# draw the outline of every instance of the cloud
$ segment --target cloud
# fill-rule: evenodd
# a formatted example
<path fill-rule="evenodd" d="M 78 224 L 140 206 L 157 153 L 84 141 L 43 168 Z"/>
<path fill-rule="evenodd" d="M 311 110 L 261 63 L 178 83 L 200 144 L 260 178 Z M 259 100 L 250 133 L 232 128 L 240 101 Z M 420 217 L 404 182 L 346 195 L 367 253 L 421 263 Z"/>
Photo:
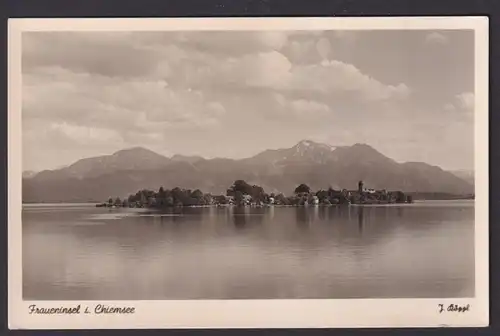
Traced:
<path fill-rule="evenodd" d="M 475 108 L 475 97 L 474 93 L 470 92 L 463 92 L 463 93 L 455 95 L 453 102 L 445 104 L 443 108 L 446 111 L 460 114 L 468 117 L 472 116 Z"/>
<path fill-rule="evenodd" d="M 331 46 L 329 40 L 326 38 L 321 38 L 316 44 L 316 48 L 318 53 L 322 59 L 329 59 L 329 58 L 331 51 Z"/>
<path fill-rule="evenodd" d="M 432 32 L 432 33 L 427 34 L 425 38 L 425 42 L 429 44 L 447 44 L 448 42 L 448 37 L 445 35 L 441 33 L 436 32 Z"/>
<path fill-rule="evenodd" d="M 290 104 L 291 108 L 294 112 L 304 116 L 313 117 L 331 112 L 331 109 L 325 104 L 310 100 L 298 99 L 300 100 L 293 100 Z"/>
<path fill-rule="evenodd" d="M 296 92 L 308 92 L 329 97 L 333 94 L 355 94 L 358 99 L 364 99 L 368 101 L 377 101 L 394 99 L 398 100 L 405 99 L 410 95 L 410 88 L 403 83 L 392 85 L 385 84 L 363 73 L 352 64 L 334 60 L 324 60 L 319 64 L 294 64 L 280 52 L 274 51 L 263 53 L 250 54 L 237 58 L 230 58 L 223 61 L 207 60 L 208 65 L 194 66 L 190 67 L 190 72 L 183 77 L 186 85 L 195 86 L 199 88 L 216 87 L 236 89 L 257 88 L 292 94 Z M 323 46 L 323 55 L 328 55 L 328 48 Z"/>
<path fill-rule="evenodd" d="M 407 98 L 410 93 L 410 89 L 405 84 L 401 83 L 395 85 L 387 85 L 363 73 L 357 68 L 354 65 L 334 60 L 325 60 L 318 64 L 295 67 L 292 73 L 290 84 L 290 89 L 321 92 L 326 95 L 330 95 L 334 92 L 352 93 L 357 94 L 359 98 L 365 99 L 370 101 Z"/>
<path fill-rule="evenodd" d="M 92 145 L 93 142 L 99 144 L 112 142 L 121 144 L 123 143 L 123 139 L 119 133 L 115 130 L 107 129 L 96 127 L 90 127 L 71 124 L 65 122 L 61 123 L 50 123 L 50 131 L 59 132 L 67 138 L 81 144 Z"/>
<path fill-rule="evenodd" d="M 200 131 L 216 140 L 218 131 L 227 134 L 233 126 L 245 122 L 248 130 L 255 128 L 264 129 L 263 123 L 286 123 L 291 137 L 296 132 L 317 127 L 319 120 L 330 120 L 335 116 L 331 108 L 331 97 L 337 94 L 336 104 L 341 105 L 343 92 L 353 93 L 356 99 L 371 101 L 396 98 L 406 93 L 406 87 L 386 85 L 364 74 L 353 65 L 328 59 L 332 56 L 332 44 L 321 34 L 269 32 L 225 33 L 221 32 L 201 33 L 173 33 L 28 33 L 23 40 L 23 122 L 26 131 L 22 141 L 27 157 L 25 161 L 33 163 L 40 156 L 33 154 L 45 148 L 43 152 L 62 150 L 88 153 L 92 147 L 99 152 L 133 146 L 145 146 L 166 153 L 165 144 L 181 146 L 196 142 L 194 134 Z M 323 65 L 295 64 L 283 53 L 295 36 L 324 61 Z M 307 42 L 308 35 L 315 37 L 312 43 Z M 180 140 L 192 133 L 190 141 Z M 207 155 L 217 156 L 222 154 L 215 152 Z M 58 158 L 53 153 L 46 157 Z M 73 158 L 76 154 L 65 154 Z"/>
<path fill-rule="evenodd" d="M 53 148 L 93 148 L 118 150 L 122 148 L 140 145 L 152 148 L 163 141 L 168 133 L 202 130 L 219 127 L 221 119 L 227 112 L 223 103 L 206 96 L 203 92 L 196 90 L 170 87 L 167 81 L 144 78 L 133 78 L 123 79 L 87 73 L 77 73 L 58 67 L 40 67 L 23 77 L 23 127 L 27 132 L 22 145 L 33 148 L 44 147 L 48 149 Z"/>
<path fill-rule="evenodd" d="M 475 106 L 475 97 L 474 93 L 470 92 L 465 92 L 456 96 L 456 98 L 458 102 L 458 106 L 463 109 L 468 110 L 473 110 Z"/>
<path fill-rule="evenodd" d="M 241 33 L 235 32 L 134 32 L 30 32 L 23 34 L 23 69 L 27 71 L 36 67 L 58 66 L 72 71 L 109 76 L 132 77 L 157 74 L 160 64 L 168 72 L 167 61 L 172 66 L 187 59 L 207 54 L 238 57 L 249 53 L 278 51 L 286 44 L 288 33 L 284 32 L 245 32 L 245 38 L 241 38 Z"/>
<path fill-rule="evenodd" d="M 23 34 L 23 54 L 22 61 L 23 71 L 28 71 L 33 68 L 55 66 L 70 70 L 74 72 L 123 77 L 136 77 L 152 73 L 159 59 L 160 54 L 152 53 L 140 44 L 131 43 L 133 36 L 129 33 L 114 34 L 101 32 L 95 33 L 81 33 L 59 32 L 50 33 L 30 32 Z"/>
<path fill-rule="evenodd" d="M 143 33 L 28 33 L 23 40 L 24 54 L 23 63 L 27 72 L 37 67 L 57 66 L 72 72 L 94 74 L 105 76 L 151 78 L 172 80 L 172 84 L 193 87 L 225 85 L 235 85 L 257 87 L 279 90 L 302 90 L 308 88 L 312 77 L 317 77 L 316 73 L 328 72 L 317 80 L 313 88 L 324 88 L 345 91 L 340 83 L 346 83 L 349 91 L 360 90 L 369 100 L 384 99 L 410 92 L 404 84 L 386 85 L 364 74 L 352 64 L 331 60 L 333 46 L 325 34 L 306 34 L 302 32 L 243 32 L 244 36 L 239 32 L 177 32 L 163 33 L 147 32 Z M 323 67 L 294 64 L 281 50 L 285 48 L 300 57 L 307 53 L 314 53 L 318 60 L 324 62 Z M 348 36 L 354 35 L 349 32 L 337 32 L 332 36 Z M 294 83 L 288 88 L 286 82 Z"/>
<path fill-rule="evenodd" d="M 277 103 L 277 113 L 286 119 L 290 117 L 291 115 L 302 119 L 331 116 L 333 112 L 331 108 L 327 105 L 323 103 L 317 101 L 305 99 L 293 99 L 291 100 L 286 98 L 281 94 L 274 94 L 273 97 L 275 103 Z"/>
<path fill-rule="evenodd" d="M 233 88 L 257 88 L 281 91 L 314 91 L 329 95 L 333 92 L 353 92 L 370 101 L 405 98 L 409 93 L 409 88 L 403 83 L 392 85 L 385 84 L 363 73 L 352 64 L 334 60 L 330 60 L 332 47 L 330 41 L 321 34 L 313 34 L 314 40 L 312 44 L 303 38 L 307 36 L 298 32 L 245 32 L 243 37 L 241 32 L 173 32 L 167 33 L 112 33 L 105 34 L 93 33 L 55 33 L 51 34 L 29 33 L 24 42 L 24 70 L 27 75 L 33 72 L 40 74 L 43 70 L 55 67 L 84 76 L 95 75 L 103 77 L 119 78 L 123 81 L 130 79 L 166 81 L 172 87 L 181 87 L 202 90 Z M 280 50 L 289 45 L 295 35 L 302 38 L 301 42 L 293 41 L 293 45 L 300 49 L 303 43 L 310 48 L 323 60 L 323 64 L 294 64 Z"/>
<path fill-rule="evenodd" d="M 289 79 L 290 74 L 290 70 L 292 66 L 288 59 L 282 54 L 276 51 L 261 53 L 249 54 L 239 58 L 230 58 L 216 64 L 212 64 L 211 71 L 199 72 L 199 77 L 195 79 L 197 83 L 213 84 L 217 85 L 217 83 L 221 84 L 244 87 L 256 87 L 281 89 Z"/>
<path fill-rule="evenodd" d="M 370 126 L 377 122 L 377 129 L 396 128 L 388 120 L 400 125 L 406 117 L 430 119 L 430 111 L 440 110 L 441 114 L 431 117 L 439 125 L 446 125 L 453 113 L 465 113 L 473 105 L 468 82 L 469 39 L 462 38 L 462 45 L 452 48 L 460 36 L 438 32 L 427 34 L 430 43 L 444 43 L 442 37 L 449 41 L 447 48 L 422 48 L 409 52 L 402 51 L 426 39 L 426 32 L 312 31 L 264 32 L 218 31 L 180 32 L 31 32 L 23 34 L 23 146 L 26 162 L 33 166 L 60 165 L 68 160 L 133 146 L 145 146 L 163 153 L 199 153 L 209 156 L 246 156 L 273 146 L 287 146 L 300 139 L 331 132 L 340 135 L 344 129 L 350 134 L 344 141 L 377 141 L 377 133 L 365 140 L 359 120 Z M 464 69 L 459 80 L 440 82 L 457 68 Z M 272 139 L 255 137 L 256 130 L 263 134 L 280 133 Z M 227 146 L 227 139 L 238 137 L 238 147 Z M 420 117 L 415 105 L 429 104 Z M 450 64 L 441 62 L 450 59 L 449 54 L 458 55 Z M 64 149 L 65 155 L 56 154 Z M 455 112 L 444 113 L 443 109 Z"/>
<path fill-rule="evenodd" d="M 217 117 L 222 116 L 226 114 L 226 110 L 224 106 L 219 102 L 210 102 L 207 104 L 208 112 Z"/>
<path fill-rule="evenodd" d="M 212 32 L 186 32 L 180 33 L 181 37 L 178 45 L 191 50 L 195 49 L 200 52 L 214 53 L 218 55 L 230 56 L 234 57 L 244 55 L 249 53 L 262 52 L 278 51 L 284 47 L 288 40 L 288 36 L 292 33 L 281 31 L 252 31 L 244 32 L 244 38 L 242 38 L 242 33 L 237 31 L 214 31 Z"/>
<path fill-rule="evenodd" d="M 456 111 L 456 108 L 454 104 L 450 103 L 446 103 L 444 106 L 444 110 L 447 111 L 452 111 L 450 112 Z"/>

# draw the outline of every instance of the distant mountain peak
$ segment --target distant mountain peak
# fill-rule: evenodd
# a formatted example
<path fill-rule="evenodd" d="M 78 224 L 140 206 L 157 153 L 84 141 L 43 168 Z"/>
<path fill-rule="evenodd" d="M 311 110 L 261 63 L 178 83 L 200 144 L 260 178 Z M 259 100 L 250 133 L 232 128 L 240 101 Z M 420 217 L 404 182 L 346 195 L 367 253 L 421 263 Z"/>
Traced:
<path fill-rule="evenodd" d="M 149 149 L 142 147 L 133 147 L 127 149 L 121 150 L 114 153 L 111 157 L 120 160 L 125 161 L 129 163 L 136 162 L 138 165 L 142 160 L 142 163 L 151 162 L 161 162 L 169 160 L 168 158 Z"/>
<path fill-rule="evenodd" d="M 159 154 L 153 151 L 143 147 L 137 146 L 135 147 L 133 147 L 120 150 L 112 154 L 116 156 L 124 154 L 135 154 L 144 153 L 155 154 L 159 155 Z"/>
<path fill-rule="evenodd" d="M 365 143 L 355 143 L 355 144 L 351 146 L 356 147 L 366 147 L 364 148 L 368 147 L 372 148 L 371 146 Z"/>
<path fill-rule="evenodd" d="M 302 161 L 306 160 L 310 162 L 323 163 L 327 162 L 330 158 L 332 153 L 336 148 L 332 146 L 326 144 L 320 143 L 307 139 L 305 139 L 297 143 L 295 146 L 288 150 L 288 152 L 284 159 L 290 159 Z"/>
<path fill-rule="evenodd" d="M 312 140 L 306 139 L 304 139 L 300 141 L 295 145 L 298 146 L 310 146 L 325 145 L 320 143 L 319 143 Z"/>
<path fill-rule="evenodd" d="M 22 172 L 22 177 L 25 178 L 30 178 L 34 177 L 37 173 L 37 172 L 31 170 L 27 170 Z"/>
<path fill-rule="evenodd" d="M 378 151 L 375 148 L 365 143 L 355 143 L 355 144 L 351 146 L 353 148 L 365 150 Z"/>
<path fill-rule="evenodd" d="M 104 155 L 95 157 L 85 158 L 77 161 L 67 167 L 52 171 L 60 176 L 67 176 L 79 179 L 89 177 L 94 177 L 115 172 L 119 170 L 134 170 L 143 169 L 148 170 L 155 169 L 159 169 L 165 166 L 169 163 L 169 159 L 148 149 L 141 147 L 134 147 L 126 149 L 120 150 L 110 155 Z M 45 175 L 40 173 L 35 176 L 37 177 Z"/>
<path fill-rule="evenodd" d="M 304 139 L 297 143 L 294 147 L 297 148 L 301 148 L 318 149 L 322 150 L 327 149 L 331 151 L 333 151 L 336 147 L 327 144 L 321 143 L 316 142 L 308 139 Z"/>
<path fill-rule="evenodd" d="M 310 146 L 315 144 L 315 142 L 307 139 L 303 140 L 302 140 L 298 142 L 297 146 Z"/>

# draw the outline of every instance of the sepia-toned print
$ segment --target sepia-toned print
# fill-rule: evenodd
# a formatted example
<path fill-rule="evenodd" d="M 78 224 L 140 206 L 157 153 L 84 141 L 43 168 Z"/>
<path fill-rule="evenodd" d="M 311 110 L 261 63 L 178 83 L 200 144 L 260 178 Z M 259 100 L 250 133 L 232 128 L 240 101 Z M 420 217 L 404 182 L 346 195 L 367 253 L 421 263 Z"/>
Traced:
<path fill-rule="evenodd" d="M 134 327 L 134 320 L 144 316 L 143 327 L 293 327 L 485 325 L 487 317 L 487 156 L 478 155 L 477 146 L 487 145 L 487 113 L 486 26 L 480 18 L 425 21 L 368 20 L 352 18 L 340 25 L 335 19 L 319 20 L 314 27 L 301 19 L 229 20 L 213 19 L 214 27 L 203 25 L 202 20 L 162 20 L 152 27 L 130 22 L 128 29 L 106 20 L 83 23 L 80 28 L 37 21 L 12 28 L 10 51 L 20 52 L 11 67 L 11 86 L 20 90 L 10 109 L 11 137 L 21 140 L 17 157 L 9 157 L 10 173 L 16 168 L 16 188 L 10 198 L 20 210 L 9 222 L 12 233 L 9 249 L 18 251 L 16 262 L 11 259 L 11 306 L 16 312 L 17 328 L 24 321 L 40 328 Z M 362 319 L 376 306 L 383 317 Z M 106 326 L 99 315 L 118 319 Z M 279 307 L 289 310 L 288 318 L 279 315 Z M 259 311 L 238 320 L 239 313 Z M 198 309 L 206 316 L 187 314 Z M 294 318 L 303 309 L 309 313 Z"/>

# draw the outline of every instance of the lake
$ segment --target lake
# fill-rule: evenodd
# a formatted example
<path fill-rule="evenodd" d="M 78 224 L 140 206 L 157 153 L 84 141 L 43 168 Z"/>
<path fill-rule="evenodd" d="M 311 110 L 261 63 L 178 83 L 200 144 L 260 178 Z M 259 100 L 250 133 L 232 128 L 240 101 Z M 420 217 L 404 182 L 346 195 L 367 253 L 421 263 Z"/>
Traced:
<path fill-rule="evenodd" d="M 92 205 L 70 204 L 23 205 L 23 296 L 25 300 L 128 300 L 195 299 L 408 298 L 474 297 L 474 201 L 426 201 L 413 204 L 378 206 L 231 208 L 185 208 L 158 213 L 142 209 L 117 209 L 97 208 Z"/>

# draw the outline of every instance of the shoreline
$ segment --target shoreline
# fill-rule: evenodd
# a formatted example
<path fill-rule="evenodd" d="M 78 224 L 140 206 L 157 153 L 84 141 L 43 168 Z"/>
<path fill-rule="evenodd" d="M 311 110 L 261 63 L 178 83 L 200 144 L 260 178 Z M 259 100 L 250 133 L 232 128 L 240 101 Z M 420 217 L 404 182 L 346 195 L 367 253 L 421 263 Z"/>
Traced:
<path fill-rule="evenodd" d="M 426 203 L 457 202 L 461 202 L 465 201 L 469 203 L 473 203 L 475 199 L 467 199 L 447 199 L 437 200 L 433 199 L 421 200 L 415 200 L 411 203 L 376 203 L 354 204 L 333 204 L 327 205 L 323 204 L 313 205 L 265 205 L 261 206 L 247 205 L 243 206 L 233 205 L 204 205 L 167 207 L 163 208 L 147 207 L 131 207 L 115 206 L 111 207 L 105 206 L 101 206 L 102 208 L 111 209 L 133 209 L 156 210 L 191 208 L 272 208 L 317 208 L 344 207 L 352 206 L 359 207 L 392 207 L 406 205 L 404 206 L 416 205 Z M 60 207 L 83 206 L 91 208 L 98 207 L 99 203 L 97 202 L 88 203 L 84 202 L 78 203 L 67 203 L 61 202 L 59 203 L 22 203 L 22 207 Z"/>

